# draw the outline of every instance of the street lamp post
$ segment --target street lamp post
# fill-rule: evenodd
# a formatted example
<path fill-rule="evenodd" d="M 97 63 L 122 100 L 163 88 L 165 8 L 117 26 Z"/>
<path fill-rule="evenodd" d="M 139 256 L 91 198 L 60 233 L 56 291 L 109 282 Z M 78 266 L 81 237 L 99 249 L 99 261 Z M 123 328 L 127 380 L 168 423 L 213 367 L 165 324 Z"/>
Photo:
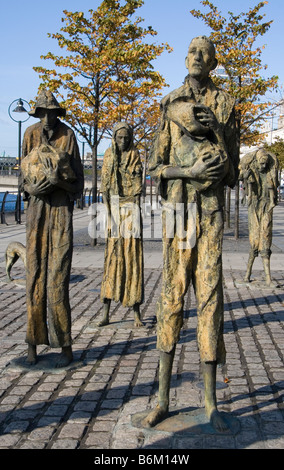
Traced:
<path fill-rule="evenodd" d="M 27 101 L 20 98 L 18 99 L 13 101 L 10 105 L 8 109 L 8 113 L 11 119 L 16 122 L 18 123 L 18 163 L 19 171 L 21 168 L 21 129 L 22 123 L 27 121 L 28 120 L 30 116 L 28 114 L 28 117 L 23 119 L 17 119 L 10 113 L 17 113 L 20 115 L 24 116 L 25 113 L 28 113 L 24 106 L 24 102 L 30 107 L 28 102 Z M 16 220 L 19 225 L 21 222 L 21 193 L 20 182 L 18 182 L 18 194 L 16 212 Z M 11 109 L 16 102 L 17 102 L 17 106 L 11 112 Z"/>

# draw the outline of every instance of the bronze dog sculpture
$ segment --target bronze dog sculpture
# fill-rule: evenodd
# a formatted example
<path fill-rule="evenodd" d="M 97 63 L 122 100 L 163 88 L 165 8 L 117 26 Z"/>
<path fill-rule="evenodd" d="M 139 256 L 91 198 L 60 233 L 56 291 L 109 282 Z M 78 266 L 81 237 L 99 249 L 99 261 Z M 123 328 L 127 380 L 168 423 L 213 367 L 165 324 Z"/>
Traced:
<path fill-rule="evenodd" d="M 23 262 L 26 267 L 26 248 L 22 243 L 18 242 L 11 242 L 7 247 L 5 254 L 6 268 L 6 272 L 7 276 L 10 281 L 13 281 L 13 278 L 11 276 L 11 270 L 13 266 L 17 261 L 20 258 Z"/>

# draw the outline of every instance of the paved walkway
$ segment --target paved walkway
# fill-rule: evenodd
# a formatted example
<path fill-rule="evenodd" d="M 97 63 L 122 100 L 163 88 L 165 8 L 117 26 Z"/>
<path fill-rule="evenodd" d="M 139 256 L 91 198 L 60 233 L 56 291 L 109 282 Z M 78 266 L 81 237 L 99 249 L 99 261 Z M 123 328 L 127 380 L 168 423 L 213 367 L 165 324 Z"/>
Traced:
<path fill-rule="evenodd" d="M 175 356 L 171 386 L 171 417 L 155 429 L 149 430 L 139 427 L 140 414 L 155 407 L 157 397 L 157 377 L 159 354 L 156 349 L 155 306 L 160 292 L 162 255 L 160 239 L 145 239 L 145 302 L 142 307 L 143 328 L 133 328 L 133 313 L 118 304 L 112 304 L 111 325 L 100 329 L 95 325 L 101 317 L 100 286 L 102 275 L 104 248 L 103 240 L 95 247 L 91 247 L 88 228 L 90 216 L 84 211 L 76 210 L 74 216 L 74 251 L 70 289 L 74 362 L 68 369 L 54 369 L 51 365 L 56 353 L 45 346 L 39 347 L 40 359 L 34 368 L 25 367 L 24 359 L 26 354 L 25 333 L 26 323 L 24 277 L 24 267 L 19 261 L 12 270 L 17 282 L 8 283 L 5 274 L 4 252 L 10 240 L 25 243 L 25 225 L 0 225 L 0 442 L 0 449 L 77 449 L 108 450 L 131 449 L 154 452 L 160 449 L 174 449 L 183 454 L 188 454 L 191 449 L 275 449 L 284 447 L 284 417 L 283 413 L 284 363 L 284 257 L 283 226 L 284 206 L 282 202 L 274 211 L 274 235 L 271 265 L 274 278 L 280 283 L 280 289 L 267 289 L 263 283 L 261 260 L 256 260 L 253 271 L 255 281 L 247 285 L 242 280 L 247 260 L 249 246 L 246 231 L 246 211 L 241 207 L 241 238 L 235 241 L 232 228 L 225 232 L 223 260 L 224 269 L 225 318 L 224 328 L 227 353 L 227 365 L 218 370 L 217 393 L 219 409 L 231 417 L 231 431 L 217 435 L 203 417 L 203 402 L 204 394 L 196 338 L 196 310 L 193 292 L 189 291 L 186 301 L 185 322 Z"/>

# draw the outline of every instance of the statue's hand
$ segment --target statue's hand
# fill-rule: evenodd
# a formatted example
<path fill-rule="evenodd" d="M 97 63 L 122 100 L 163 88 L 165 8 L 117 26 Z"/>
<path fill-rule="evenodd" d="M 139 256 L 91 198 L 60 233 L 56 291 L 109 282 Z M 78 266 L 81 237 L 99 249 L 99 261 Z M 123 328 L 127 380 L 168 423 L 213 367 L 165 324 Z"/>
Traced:
<path fill-rule="evenodd" d="M 209 129 L 216 131 L 219 129 L 219 124 L 214 114 L 211 109 L 206 106 L 202 105 L 197 105 L 195 115 L 197 120 L 204 126 Z"/>
<path fill-rule="evenodd" d="M 59 170 L 58 165 L 53 165 L 51 159 L 47 158 L 45 161 L 44 168 L 44 172 L 48 181 L 54 186 L 56 186 L 59 182 Z"/>
<path fill-rule="evenodd" d="M 221 179 L 224 175 L 224 163 L 220 161 L 220 155 L 215 155 L 217 156 L 212 157 L 212 155 L 208 153 L 197 160 L 193 166 L 190 170 L 189 175 L 190 178 L 196 180 L 205 180 L 213 182 Z"/>
<path fill-rule="evenodd" d="M 56 169 L 49 175 L 49 179 L 50 183 L 54 186 L 58 185 L 59 181 L 59 179 L 58 168 Z"/>
<path fill-rule="evenodd" d="M 36 196 L 42 196 L 51 192 L 53 186 L 52 185 L 49 180 L 45 179 L 38 183 L 34 182 L 32 182 L 24 184 L 24 190 L 31 195 Z"/>

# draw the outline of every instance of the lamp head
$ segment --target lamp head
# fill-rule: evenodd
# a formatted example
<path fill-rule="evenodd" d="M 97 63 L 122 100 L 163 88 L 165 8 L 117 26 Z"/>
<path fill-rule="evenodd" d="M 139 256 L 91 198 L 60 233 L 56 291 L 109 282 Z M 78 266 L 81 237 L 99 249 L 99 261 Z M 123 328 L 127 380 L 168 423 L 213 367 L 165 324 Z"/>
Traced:
<path fill-rule="evenodd" d="M 23 113 L 25 113 L 28 111 L 24 108 L 22 99 L 20 98 L 17 103 L 17 105 L 15 109 L 14 108 L 13 112 Z"/>

